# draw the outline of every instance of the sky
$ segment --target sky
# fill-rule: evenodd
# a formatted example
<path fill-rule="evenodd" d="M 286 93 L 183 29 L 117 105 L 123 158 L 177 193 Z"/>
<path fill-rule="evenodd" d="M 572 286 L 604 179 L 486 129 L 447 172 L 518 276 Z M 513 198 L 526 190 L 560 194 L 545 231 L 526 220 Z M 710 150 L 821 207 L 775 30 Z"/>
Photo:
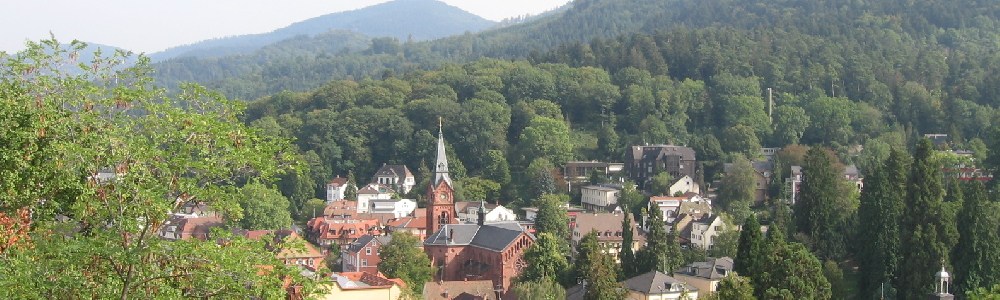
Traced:
<path fill-rule="evenodd" d="M 356 9 L 390 1 L 381 0 L 213 0 L 0 0 L 0 51 L 14 52 L 23 49 L 25 40 L 41 40 L 49 37 L 50 31 L 60 42 L 67 43 L 75 39 L 87 42 L 119 47 L 138 52 L 154 53 L 167 48 L 219 37 L 268 32 L 307 19 L 331 13 Z M 570 0 L 439 0 L 490 20 L 498 21 L 508 17 L 540 13 L 565 4 Z"/>

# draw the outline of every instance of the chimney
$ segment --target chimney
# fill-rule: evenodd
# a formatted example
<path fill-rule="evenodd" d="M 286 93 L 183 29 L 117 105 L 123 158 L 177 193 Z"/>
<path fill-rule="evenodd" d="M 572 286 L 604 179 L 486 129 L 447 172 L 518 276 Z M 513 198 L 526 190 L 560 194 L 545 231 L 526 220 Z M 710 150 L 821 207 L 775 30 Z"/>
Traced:
<path fill-rule="evenodd" d="M 452 241 L 454 237 L 454 231 L 455 230 L 451 229 L 450 228 L 449 233 L 448 241 Z"/>

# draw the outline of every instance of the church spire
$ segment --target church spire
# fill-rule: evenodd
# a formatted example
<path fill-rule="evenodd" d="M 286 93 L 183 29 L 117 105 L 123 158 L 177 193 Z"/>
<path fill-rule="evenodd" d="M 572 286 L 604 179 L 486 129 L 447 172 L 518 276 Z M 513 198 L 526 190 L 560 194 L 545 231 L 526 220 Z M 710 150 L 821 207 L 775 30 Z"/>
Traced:
<path fill-rule="evenodd" d="M 453 185 L 449 176 L 448 163 L 446 152 L 446 149 L 443 137 L 442 122 L 439 116 L 439 132 L 437 148 L 437 155 L 433 185 L 436 186 L 443 181 L 448 183 L 449 186 Z"/>

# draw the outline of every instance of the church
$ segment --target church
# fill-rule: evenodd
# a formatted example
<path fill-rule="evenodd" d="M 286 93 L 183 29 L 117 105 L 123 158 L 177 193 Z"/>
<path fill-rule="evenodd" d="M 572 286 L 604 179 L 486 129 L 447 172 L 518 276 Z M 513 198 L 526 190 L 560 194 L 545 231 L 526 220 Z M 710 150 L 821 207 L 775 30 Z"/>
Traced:
<path fill-rule="evenodd" d="M 535 237 L 520 226 L 517 222 L 485 223 L 485 207 L 480 205 L 477 224 L 458 224 L 454 203 L 454 187 L 448 171 L 448 164 L 443 136 L 439 129 L 435 170 L 427 192 L 428 206 L 426 210 L 427 232 L 431 233 L 423 243 L 425 251 L 438 271 L 435 275 L 435 281 L 459 281 L 492 280 L 495 289 L 506 295 L 510 293 L 513 278 L 518 275 L 525 265 L 522 255 L 523 251 L 534 242 Z"/>

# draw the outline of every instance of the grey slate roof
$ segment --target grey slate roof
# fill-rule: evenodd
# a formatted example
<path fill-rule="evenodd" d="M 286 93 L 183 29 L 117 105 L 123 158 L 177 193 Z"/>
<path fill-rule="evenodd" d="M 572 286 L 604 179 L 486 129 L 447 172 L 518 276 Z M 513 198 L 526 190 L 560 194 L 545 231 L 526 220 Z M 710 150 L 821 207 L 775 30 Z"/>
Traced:
<path fill-rule="evenodd" d="M 527 234 L 534 240 L 534 236 L 527 232 L 516 222 L 504 222 L 500 223 L 493 223 L 480 226 L 477 224 L 446 224 L 442 226 L 440 230 L 432 234 L 424 241 L 424 245 L 446 245 L 450 246 L 465 245 L 474 246 L 494 251 L 500 251 L 506 248 L 511 244 L 523 233 Z"/>
<path fill-rule="evenodd" d="M 696 153 L 693 148 L 682 146 L 657 144 L 659 145 L 632 146 L 632 159 L 637 160 L 661 160 L 666 156 L 671 156 L 675 155 L 680 156 L 682 161 L 692 161 L 696 160 Z"/>
<path fill-rule="evenodd" d="M 680 292 L 682 287 L 687 289 L 687 291 L 698 291 L 698 289 L 661 272 L 655 271 L 651 271 L 646 273 L 629 279 L 623 282 L 626 288 L 638 292 L 645 294 L 660 294 L 674 292 Z M 678 288 L 671 289 L 671 285 Z"/>
<path fill-rule="evenodd" d="M 391 176 L 402 179 L 413 176 L 409 169 L 404 165 L 390 165 L 384 164 L 375 174 L 372 178 L 372 182 L 377 183 L 377 177 Z"/>
<path fill-rule="evenodd" d="M 721 258 L 712 258 L 705 262 L 696 262 L 688 265 L 683 269 L 675 271 L 675 274 L 681 274 L 713 280 L 720 280 L 733 270 L 734 262 L 732 258 L 728 257 L 723 257 Z"/>
<path fill-rule="evenodd" d="M 359 238 L 358 238 L 356 242 L 350 245 L 351 246 L 347 249 L 349 252 L 356 253 L 361 251 L 361 250 L 372 242 L 372 240 L 378 240 L 379 243 L 384 245 L 391 241 L 391 236 L 379 236 L 365 235 Z"/>

